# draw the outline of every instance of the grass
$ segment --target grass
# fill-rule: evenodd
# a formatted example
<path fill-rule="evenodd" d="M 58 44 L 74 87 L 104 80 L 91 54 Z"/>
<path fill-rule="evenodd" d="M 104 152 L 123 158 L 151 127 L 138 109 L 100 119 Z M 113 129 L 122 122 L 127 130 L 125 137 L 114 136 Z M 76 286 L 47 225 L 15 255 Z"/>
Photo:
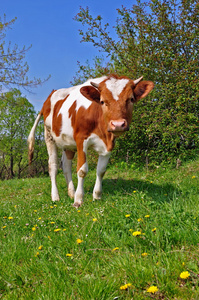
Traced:
<path fill-rule="evenodd" d="M 1 201 L 0 216 L 0 233 L 1 237 L 0 250 L 0 299 L 85 299 L 107 300 L 117 299 L 199 299 L 199 288 L 198 284 L 199 270 L 199 161 L 195 161 L 182 167 L 178 170 L 167 170 L 160 168 L 152 172 L 142 171 L 117 165 L 108 169 L 103 182 L 103 200 L 92 202 L 92 190 L 95 178 L 95 171 L 89 171 L 85 181 L 85 203 L 78 211 L 72 207 L 72 201 L 66 194 L 67 190 L 63 174 L 59 172 L 58 181 L 61 201 L 56 203 L 50 202 L 50 181 L 49 177 L 6 181 L 0 183 L 0 197 Z M 180 273 L 188 271 L 188 277 L 184 279 L 180 278 Z M 147 290 L 152 286 L 158 287 L 154 293 Z"/>

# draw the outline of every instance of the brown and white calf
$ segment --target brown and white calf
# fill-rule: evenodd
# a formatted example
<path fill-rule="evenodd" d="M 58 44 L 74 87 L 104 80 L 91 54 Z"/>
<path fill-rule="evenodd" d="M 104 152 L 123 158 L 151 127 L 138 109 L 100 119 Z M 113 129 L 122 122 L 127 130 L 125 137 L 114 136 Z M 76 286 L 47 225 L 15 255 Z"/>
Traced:
<path fill-rule="evenodd" d="M 84 189 L 83 188 L 84 179 L 88 171 L 87 157 L 87 148 L 91 147 L 95 149 L 99 155 L 97 167 L 97 176 L 93 192 L 93 199 L 100 199 L 102 191 L 102 179 L 105 173 L 107 164 L 114 145 L 115 138 L 119 136 L 124 132 L 128 130 L 132 117 L 133 104 L 140 99 L 145 97 L 155 87 L 152 81 L 143 81 L 142 77 L 136 80 L 132 80 L 126 77 L 119 77 L 115 75 L 110 75 L 94 79 L 89 80 L 83 84 L 74 87 L 56 90 L 51 93 L 43 105 L 42 109 L 35 121 L 28 138 L 29 148 L 29 161 L 31 164 L 34 150 L 35 131 L 42 114 L 44 118 L 45 140 L 49 157 L 49 172 L 51 180 L 51 196 L 53 201 L 59 200 L 59 196 L 56 181 L 56 176 L 58 167 L 57 156 L 57 147 L 63 149 L 62 162 L 63 171 L 68 185 L 68 195 L 74 198 L 74 206 L 79 207 L 83 202 Z M 77 152 L 77 172 L 78 182 L 76 192 L 72 180 L 71 164 L 76 150 Z"/>

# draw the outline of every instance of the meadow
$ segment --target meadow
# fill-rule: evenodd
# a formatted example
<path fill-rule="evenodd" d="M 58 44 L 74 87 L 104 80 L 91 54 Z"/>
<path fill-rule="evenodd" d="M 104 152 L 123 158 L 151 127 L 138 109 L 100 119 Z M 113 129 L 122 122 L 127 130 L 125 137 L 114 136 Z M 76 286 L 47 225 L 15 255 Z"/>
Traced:
<path fill-rule="evenodd" d="M 50 181 L 49 177 L 10 180 L 0 182 L 0 236 L 0 299 L 46 299 L 85 299 L 105 300 L 114 299 L 199 299 L 199 159 L 182 166 L 178 169 L 167 169 L 160 167 L 152 171 L 144 169 L 137 169 L 124 163 L 113 166 L 109 166 L 103 182 L 103 200 L 92 202 L 92 193 L 95 177 L 95 170 L 90 170 L 85 180 L 85 203 L 78 210 L 72 207 L 73 202 L 67 195 L 67 190 L 64 177 L 60 170 L 57 178 L 61 201 L 52 204 L 50 198 Z M 76 174 L 74 180 L 76 184 Z"/>

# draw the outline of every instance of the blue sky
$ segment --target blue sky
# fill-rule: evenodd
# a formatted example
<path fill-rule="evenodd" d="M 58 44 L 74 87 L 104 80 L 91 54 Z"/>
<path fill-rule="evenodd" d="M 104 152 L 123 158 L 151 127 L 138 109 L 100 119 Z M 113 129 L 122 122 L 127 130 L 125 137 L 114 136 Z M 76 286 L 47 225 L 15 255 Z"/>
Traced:
<path fill-rule="evenodd" d="M 99 54 L 98 50 L 93 47 L 91 43 L 80 43 L 81 38 L 77 30 L 82 28 L 82 24 L 72 19 L 79 11 L 80 6 L 84 7 L 88 6 L 93 16 L 102 15 L 104 23 L 110 23 L 110 32 L 115 24 L 116 19 L 118 15 L 116 9 L 123 6 L 130 8 L 137 0 L 102 0 L 98 1 L 92 0 L 76 0 L 72 1 L 66 0 L 49 1 L 45 0 L 7 0 L 1 2 L 1 19 L 5 13 L 7 21 L 15 17 L 18 17 L 12 28 L 6 32 L 6 40 L 11 41 L 12 45 L 16 44 L 20 47 L 33 45 L 26 55 L 26 60 L 30 68 L 29 75 L 30 78 L 36 77 L 42 79 L 47 78 L 50 73 L 52 77 L 40 87 L 33 89 L 34 95 L 22 90 L 22 92 L 35 107 L 36 111 L 40 110 L 49 93 L 54 89 L 69 87 L 78 68 L 77 61 L 84 63 L 88 60 L 91 62 L 94 57 Z"/>

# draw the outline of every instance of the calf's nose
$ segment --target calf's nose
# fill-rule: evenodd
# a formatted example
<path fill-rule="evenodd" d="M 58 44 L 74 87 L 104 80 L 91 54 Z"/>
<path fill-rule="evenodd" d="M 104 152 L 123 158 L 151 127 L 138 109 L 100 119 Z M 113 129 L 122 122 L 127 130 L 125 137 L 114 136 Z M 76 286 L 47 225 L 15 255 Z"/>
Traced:
<path fill-rule="evenodd" d="M 120 120 L 111 120 L 109 124 L 110 131 L 123 131 L 127 130 L 127 121 L 124 119 Z"/>

